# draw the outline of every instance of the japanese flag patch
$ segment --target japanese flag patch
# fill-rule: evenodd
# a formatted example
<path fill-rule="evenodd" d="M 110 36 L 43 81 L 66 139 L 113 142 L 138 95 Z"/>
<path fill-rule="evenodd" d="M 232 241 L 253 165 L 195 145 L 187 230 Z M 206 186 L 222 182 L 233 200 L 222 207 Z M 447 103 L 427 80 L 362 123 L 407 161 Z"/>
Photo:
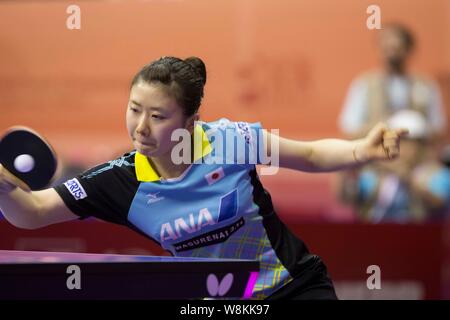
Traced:
<path fill-rule="evenodd" d="M 224 167 L 221 167 L 205 175 L 205 178 L 208 183 L 208 185 L 211 185 L 217 182 L 222 179 L 225 175 L 223 168 Z"/>

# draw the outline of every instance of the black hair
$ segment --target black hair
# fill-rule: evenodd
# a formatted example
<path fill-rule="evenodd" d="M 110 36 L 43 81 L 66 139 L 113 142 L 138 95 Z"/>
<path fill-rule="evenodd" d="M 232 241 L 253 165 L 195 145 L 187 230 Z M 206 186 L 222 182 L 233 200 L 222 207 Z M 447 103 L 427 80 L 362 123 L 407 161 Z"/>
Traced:
<path fill-rule="evenodd" d="M 408 51 L 412 51 L 413 48 L 414 50 L 415 43 L 415 39 L 413 33 L 405 26 L 399 23 L 388 23 L 382 28 L 385 29 L 389 29 L 393 30 L 399 34 L 402 39 L 405 46 Z"/>
<path fill-rule="evenodd" d="M 174 96 L 178 103 L 183 109 L 185 115 L 190 116 L 196 113 L 200 107 L 204 92 L 204 86 L 206 83 L 206 68 L 204 63 L 199 57 L 190 57 L 183 60 L 176 57 L 166 56 L 168 57 L 162 57 L 144 66 L 133 78 L 131 83 L 131 87 L 141 81 L 149 83 L 161 83 L 167 86 L 170 94 Z"/>

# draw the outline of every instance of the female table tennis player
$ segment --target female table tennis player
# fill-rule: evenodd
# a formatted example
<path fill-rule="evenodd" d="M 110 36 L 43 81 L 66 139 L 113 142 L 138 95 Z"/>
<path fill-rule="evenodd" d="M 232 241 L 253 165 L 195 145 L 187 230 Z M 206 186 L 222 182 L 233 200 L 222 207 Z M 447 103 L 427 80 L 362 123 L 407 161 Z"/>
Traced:
<path fill-rule="evenodd" d="M 0 165 L 0 207 L 8 221 L 17 227 L 33 229 L 60 222 L 92 216 L 111 222 L 125 225 L 155 241 L 175 256 L 217 258 L 256 259 L 260 261 L 260 272 L 251 297 L 258 299 L 337 299 L 334 288 L 325 265 L 319 257 L 310 253 L 303 241 L 296 237 L 280 220 L 274 210 L 269 193 L 264 189 L 257 175 L 255 163 L 245 160 L 251 158 L 261 160 L 260 154 L 271 156 L 272 144 L 279 146 L 279 166 L 307 172 L 328 172 L 361 165 L 373 160 L 387 160 L 396 158 L 399 153 L 399 143 L 406 130 L 391 130 L 382 124 L 376 125 L 364 139 L 350 141 L 330 139 L 307 142 L 291 140 L 276 136 L 261 128 L 260 123 L 233 122 L 226 119 L 208 123 L 200 121 L 198 113 L 206 80 L 205 64 L 198 58 L 192 57 L 184 60 L 173 57 L 163 57 L 143 67 L 132 80 L 126 115 L 127 128 L 135 149 L 119 158 L 93 168 L 56 187 L 38 191 L 29 191 L 24 183 Z M 179 146 L 178 141 L 172 141 L 171 136 L 175 129 L 187 129 L 194 150 L 200 145 L 199 152 L 191 152 L 188 157 L 189 161 L 174 161 L 173 155 Z M 245 153 L 226 154 L 231 141 L 245 147 Z M 215 142 L 222 133 L 225 138 L 225 148 L 219 147 Z M 219 156 L 227 161 L 207 161 Z"/>

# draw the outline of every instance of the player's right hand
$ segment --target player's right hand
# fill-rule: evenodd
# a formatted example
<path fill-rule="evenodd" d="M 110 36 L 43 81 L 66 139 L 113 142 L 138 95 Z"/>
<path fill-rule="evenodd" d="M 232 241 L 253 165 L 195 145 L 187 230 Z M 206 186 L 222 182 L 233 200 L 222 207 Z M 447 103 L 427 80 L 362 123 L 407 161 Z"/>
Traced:
<path fill-rule="evenodd" d="M 17 177 L 15 176 L 7 170 L 4 166 L 0 164 L 0 194 L 6 194 L 18 187 L 27 192 L 31 191 L 28 185 Z"/>

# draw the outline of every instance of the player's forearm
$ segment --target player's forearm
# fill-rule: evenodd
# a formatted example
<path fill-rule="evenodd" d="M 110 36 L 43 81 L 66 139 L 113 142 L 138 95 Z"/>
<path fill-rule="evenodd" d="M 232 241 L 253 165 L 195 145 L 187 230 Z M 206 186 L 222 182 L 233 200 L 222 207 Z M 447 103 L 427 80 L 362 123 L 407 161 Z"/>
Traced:
<path fill-rule="evenodd" d="M 33 192 L 26 192 L 18 187 L 7 193 L 0 194 L 0 209 L 7 220 L 16 227 L 28 229 L 33 229 L 37 225 L 36 221 L 38 220 L 40 214 L 41 208 L 39 199 L 33 195 Z"/>
<path fill-rule="evenodd" d="M 265 138 L 265 152 L 271 157 L 273 165 L 273 158 L 279 156 L 277 164 L 281 167 L 310 172 L 327 172 L 359 166 L 367 163 L 373 160 L 392 160 L 399 156 L 399 146 L 400 138 L 408 133 L 403 129 L 390 130 L 382 122 L 371 130 L 365 138 L 354 140 L 327 139 L 308 142 L 288 139 L 276 136 L 264 131 Z M 279 148 L 272 148 L 274 146 Z"/>
<path fill-rule="evenodd" d="M 367 162 L 367 160 L 361 149 L 362 149 L 361 140 L 353 140 L 327 139 L 311 142 L 311 151 L 308 162 L 311 164 L 311 171 L 318 172 L 329 172 L 347 168 L 351 168 L 363 164 Z"/>

